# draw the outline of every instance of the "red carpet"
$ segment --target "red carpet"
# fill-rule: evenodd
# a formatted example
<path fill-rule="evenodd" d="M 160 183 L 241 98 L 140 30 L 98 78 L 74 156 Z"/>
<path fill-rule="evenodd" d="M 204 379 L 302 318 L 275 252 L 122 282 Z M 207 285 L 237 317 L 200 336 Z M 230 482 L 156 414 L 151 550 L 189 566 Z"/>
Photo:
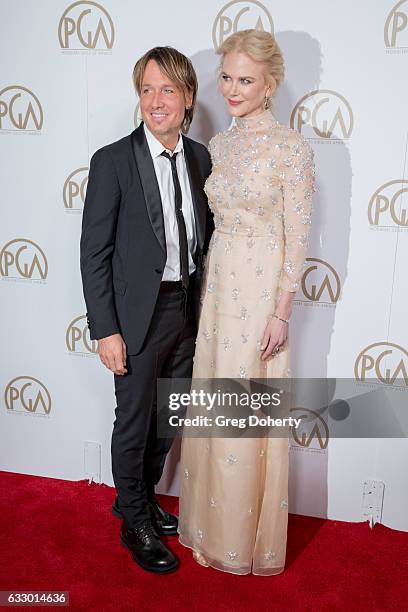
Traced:
<path fill-rule="evenodd" d="M 189 550 L 179 545 L 176 537 L 167 540 L 181 561 L 181 568 L 175 573 L 159 576 L 145 572 L 138 567 L 118 541 L 120 522 L 111 515 L 110 507 L 115 495 L 114 489 L 107 486 L 29 476 L 0 472 L 1 547 L 0 590 L 64 590 L 70 593 L 70 608 L 76 610 L 108 610 L 177 611 L 189 608 L 200 611 L 279 610 L 325 611 L 330 610 L 408 610 L 408 533 L 393 531 L 379 524 L 371 531 L 367 523 L 348 523 L 289 515 L 287 565 L 284 573 L 274 577 L 236 576 L 200 566 L 193 561 Z M 177 498 L 162 497 L 162 506 L 171 511 L 177 511 Z"/>

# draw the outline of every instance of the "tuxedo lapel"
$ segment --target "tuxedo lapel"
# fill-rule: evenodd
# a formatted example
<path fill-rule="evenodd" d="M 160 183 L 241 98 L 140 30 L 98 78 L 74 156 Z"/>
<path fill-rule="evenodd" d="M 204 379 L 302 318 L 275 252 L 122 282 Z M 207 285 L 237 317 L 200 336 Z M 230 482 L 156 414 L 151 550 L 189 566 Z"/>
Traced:
<path fill-rule="evenodd" d="M 207 204 L 206 199 L 202 191 L 202 178 L 199 170 L 197 161 L 192 148 L 188 140 L 183 137 L 184 150 L 187 169 L 192 197 L 195 216 L 197 240 L 199 249 L 202 250 L 204 242 Z"/>
<path fill-rule="evenodd" d="M 132 134 L 132 145 L 145 199 L 147 210 L 152 227 L 162 249 L 166 254 L 166 245 L 162 204 L 159 188 L 153 162 L 146 139 L 142 123 Z"/>

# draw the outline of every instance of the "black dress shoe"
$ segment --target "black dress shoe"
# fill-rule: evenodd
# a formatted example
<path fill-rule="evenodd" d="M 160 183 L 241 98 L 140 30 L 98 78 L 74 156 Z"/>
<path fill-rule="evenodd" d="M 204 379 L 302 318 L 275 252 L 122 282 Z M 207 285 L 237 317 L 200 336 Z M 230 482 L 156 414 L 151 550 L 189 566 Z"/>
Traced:
<path fill-rule="evenodd" d="M 149 502 L 150 511 L 151 511 L 152 522 L 158 533 L 165 536 L 177 535 L 178 522 L 178 518 L 162 509 L 156 499 Z"/>
<path fill-rule="evenodd" d="M 166 536 L 177 535 L 178 522 L 178 518 L 162 509 L 156 500 L 149 502 L 150 511 L 153 525 L 158 534 Z M 112 514 L 118 518 L 122 519 L 123 517 L 118 506 L 118 498 L 117 496 L 114 503 L 112 506 Z"/>
<path fill-rule="evenodd" d="M 129 549 L 135 562 L 145 570 L 156 573 L 168 573 L 176 570 L 179 565 L 179 561 L 175 556 L 162 542 L 150 521 L 145 521 L 141 525 L 134 528 L 127 528 L 123 520 L 121 528 L 121 541 L 123 545 Z"/>

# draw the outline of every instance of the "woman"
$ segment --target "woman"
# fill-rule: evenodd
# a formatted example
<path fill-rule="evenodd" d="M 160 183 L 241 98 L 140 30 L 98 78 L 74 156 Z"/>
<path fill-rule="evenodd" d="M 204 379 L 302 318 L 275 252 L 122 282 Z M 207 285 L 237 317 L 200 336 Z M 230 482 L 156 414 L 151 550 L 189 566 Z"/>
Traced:
<path fill-rule="evenodd" d="M 244 30 L 229 37 L 218 50 L 221 60 L 219 88 L 235 121 L 233 128 L 214 137 L 208 144 L 214 168 L 205 185 L 216 226 L 209 248 L 203 292 L 203 303 L 197 339 L 193 378 L 281 378 L 289 376 L 288 326 L 294 297 L 301 277 L 308 242 L 314 185 L 314 168 L 312 151 L 306 140 L 297 132 L 279 123 L 269 109 L 270 100 L 283 78 L 283 58 L 273 35 L 255 30 Z M 268 437 L 253 439 L 185 438 L 182 445 L 179 539 L 181 543 L 193 549 L 195 561 L 230 573 L 268 575 L 282 573 L 285 564 L 288 509 L 288 439 Z"/>

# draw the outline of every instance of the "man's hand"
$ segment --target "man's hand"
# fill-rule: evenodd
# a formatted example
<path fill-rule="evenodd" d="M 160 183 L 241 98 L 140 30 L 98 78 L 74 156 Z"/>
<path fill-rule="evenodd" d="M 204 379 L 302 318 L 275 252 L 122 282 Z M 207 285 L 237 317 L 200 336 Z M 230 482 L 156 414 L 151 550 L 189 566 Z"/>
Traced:
<path fill-rule="evenodd" d="M 116 375 L 123 375 L 127 373 L 127 369 L 125 368 L 126 362 L 126 346 L 120 333 L 117 333 L 110 336 L 98 340 L 98 353 L 103 364 Z"/>

